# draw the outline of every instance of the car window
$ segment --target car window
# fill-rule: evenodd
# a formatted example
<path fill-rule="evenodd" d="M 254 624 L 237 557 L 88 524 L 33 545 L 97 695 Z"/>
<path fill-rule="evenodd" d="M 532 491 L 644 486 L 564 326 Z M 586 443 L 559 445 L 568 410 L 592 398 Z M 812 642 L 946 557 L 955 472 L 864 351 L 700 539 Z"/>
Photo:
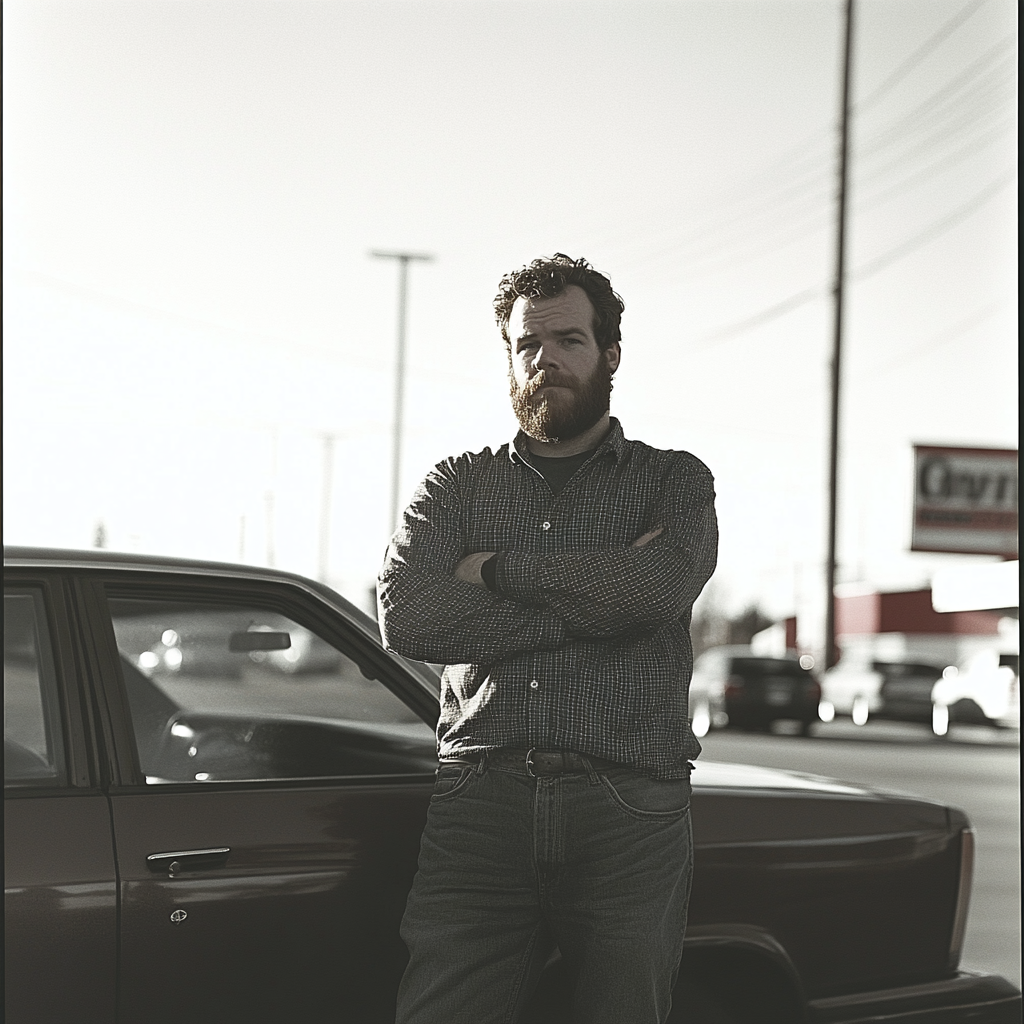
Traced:
<path fill-rule="evenodd" d="M 433 770 L 435 745 L 432 729 L 379 681 L 365 677 L 356 662 L 320 636 L 281 613 L 244 605 L 204 601 L 167 601 L 112 597 L 109 604 L 142 771 L 149 783 L 238 781 L 392 774 Z"/>
<path fill-rule="evenodd" d="M 54 655 L 51 643 L 42 591 L 32 588 L 6 588 L 4 595 L 4 754 L 5 786 L 50 786 L 67 784 Z"/>
<path fill-rule="evenodd" d="M 761 657 L 736 657 L 732 659 L 731 670 L 737 674 L 747 676 L 782 676 L 803 677 L 808 674 L 799 664 L 796 660 Z"/>
<path fill-rule="evenodd" d="M 893 663 L 874 661 L 872 665 L 873 670 L 882 673 L 890 678 L 902 678 L 923 677 L 935 679 L 942 675 L 942 668 L 932 665 L 917 663 Z"/>

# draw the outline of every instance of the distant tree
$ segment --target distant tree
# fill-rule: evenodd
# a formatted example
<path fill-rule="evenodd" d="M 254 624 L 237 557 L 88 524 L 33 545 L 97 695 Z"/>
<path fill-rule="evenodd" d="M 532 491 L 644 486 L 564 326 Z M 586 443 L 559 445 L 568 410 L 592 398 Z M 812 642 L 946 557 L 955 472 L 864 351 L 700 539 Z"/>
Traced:
<path fill-rule="evenodd" d="M 100 549 L 105 548 L 107 543 L 107 533 L 105 525 L 102 521 L 98 521 L 95 527 L 93 543 L 93 546 Z"/>
<path fill-rule="evenodd" d="M 712 647 L 730 644 L 749 644 L 755 634 L 773 624 L 773 620 L 764 613 L 755 602 L 738 614 L 730 615 L 723 608 L 720 595 L 713 585 L 701 595 L 694 608 L 691 623 L 691 636 L 695 658 Z"/>
<path fill-rule="evenodd" d="M 749 644 L 754 635 L 773 624 L 774 620 L 763 613 L 755 603 L 749 606 L 737 616 L 730 619 L 728 623 L 728 644 Z"/>
<path fill-rule="evenodd" d="M 719 596 L 713 581 L 696 602 L 693 611 L 690 630 L 694 656 L 698 657 L 708 649 L 728 643 L 729 621 L 718 600 Z"/>

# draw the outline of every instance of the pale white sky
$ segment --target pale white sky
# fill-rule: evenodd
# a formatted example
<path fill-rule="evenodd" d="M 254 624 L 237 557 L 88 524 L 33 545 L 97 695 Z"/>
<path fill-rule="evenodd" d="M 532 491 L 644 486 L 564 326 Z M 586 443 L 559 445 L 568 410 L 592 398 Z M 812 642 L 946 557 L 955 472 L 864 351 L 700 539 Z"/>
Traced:
<path fill-rule="evenodd" d="M 696 453 L 716 473 L 722 533 L 718 596 L 734 606 L 754 599 L 778 616 L 820 601 L 826 514 L 827 379 L 841 5 L 839 0 L 705 0 L 586 2 L 196 2 L 192 0 L 9 0 L 4 4 L 5 266 L 5 542 L 88 547 L 101 520 L 113 548 L 275 564 L 311 575 L 317 573 L 324 431 L 336 435 L 329 581 L 362 603 L 386 545 L 397 279 L 394 264 L 368 258 L 370 248 L 432 252 L 436 262 L 412 267 L 403 498 L 437 459 L 505 441 L 515 432 L 490 303 L 501 274 L 543 253 L 583 255 L 609 276 L 625 301 L 623 360 L 612 403 L 629 436 Z M 1016 5 L 1008 0 L 857 0 L 851 237 L 842 460 L 841 578 L 897 587 L 926 583 L 935 567 L 971 558 L 909 553 L 912 443 L 1016 447 Z"/>

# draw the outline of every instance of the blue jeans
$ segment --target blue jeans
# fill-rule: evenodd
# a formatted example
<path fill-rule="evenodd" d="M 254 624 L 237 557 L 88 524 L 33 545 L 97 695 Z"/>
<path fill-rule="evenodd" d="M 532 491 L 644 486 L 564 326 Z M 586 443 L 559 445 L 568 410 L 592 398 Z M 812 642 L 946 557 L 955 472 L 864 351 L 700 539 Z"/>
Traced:
<path fill-rule="evenodd" d="M 555 942 L 573 980 L 573 1024 L 662 1024 L 667 1019 L 682 950 L 693 864 L 688 780 L 657 781 L 625 767 L 533 779 L 526 771 L 490 768 L 484 764 L 440 767 L 420 849 L 419 866 L 400 931 L 411 957 L 398 994 L 397 1024 L 516 1024 Z"/>

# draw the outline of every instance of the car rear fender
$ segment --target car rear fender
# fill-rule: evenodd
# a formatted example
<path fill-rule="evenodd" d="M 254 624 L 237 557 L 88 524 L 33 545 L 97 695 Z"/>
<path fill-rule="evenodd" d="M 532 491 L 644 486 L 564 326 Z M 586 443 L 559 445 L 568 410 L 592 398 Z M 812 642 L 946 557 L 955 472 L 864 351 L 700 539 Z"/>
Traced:
<path fill-rule="evenodd" d="M 686 932 L 682 965 L 682 977 L 703 985 L 743 1021 L 783 1021 L 798 1024 L 806 1019 L 806 998 L 797 972 L 785 948 L 766 930 L 752 925 L 728 923 L 690 926 Z"/>

